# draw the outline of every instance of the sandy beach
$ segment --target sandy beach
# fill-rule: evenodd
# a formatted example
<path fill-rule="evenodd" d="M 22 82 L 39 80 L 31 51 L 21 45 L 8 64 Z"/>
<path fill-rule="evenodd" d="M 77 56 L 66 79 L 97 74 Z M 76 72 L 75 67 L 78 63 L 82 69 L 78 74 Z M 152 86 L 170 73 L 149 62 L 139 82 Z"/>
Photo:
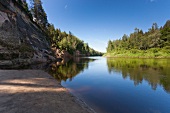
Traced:
<path fill-rule="evenodd" d="M 41 70 L 0 70 L 0 113 L 94 113 L 94 111 L 90 108 L 82 101 L 76 97 L 73 96 L 67 89 L 62 87 L 59 82 L 58 82 L 52 77 L 47 73 Z"/>

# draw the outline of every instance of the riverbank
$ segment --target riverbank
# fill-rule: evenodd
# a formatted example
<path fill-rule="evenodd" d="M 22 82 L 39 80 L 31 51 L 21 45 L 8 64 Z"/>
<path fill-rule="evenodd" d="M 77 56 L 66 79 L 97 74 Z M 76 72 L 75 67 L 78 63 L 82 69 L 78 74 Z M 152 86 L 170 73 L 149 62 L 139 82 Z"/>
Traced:
<path fill-rule="evenodd" d="M 62 87 L 59 82 L 58 83 L 55 79 L 45 72 L 41 70 L 0 70 L 0 112 L 3 113 L 91 113 L 95 112 L 84 103 L 84 102 L 70 94 L 68 90 L 67 89 Z"/>
<path fill-rule="evenodd" d="M 123 58 L 170 58 L 170 53 L 169 49 L 151 48 L 153 49 L 143 50 L 134 49 L 128 50 L 117 50 L 107 53 L 102 56 L 106 57 L 110 57 Z"/>

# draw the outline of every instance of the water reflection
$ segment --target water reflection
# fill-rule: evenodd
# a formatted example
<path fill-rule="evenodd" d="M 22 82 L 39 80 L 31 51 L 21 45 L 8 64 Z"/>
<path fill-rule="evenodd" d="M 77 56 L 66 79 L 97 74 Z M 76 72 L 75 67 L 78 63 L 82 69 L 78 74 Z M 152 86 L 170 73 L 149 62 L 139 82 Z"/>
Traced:
<path fill-rule="evenodd" d="M 107 64 L 109 73 L 113 73 L 113 72 L 117 71 L 123 74 L 122 75 L 122 76 L 124 79 L 129 78 L 134 81 L 134 85 L 138 85 L 142 83 L 143 81 L 147 81 L 150 86 L 151 86 L 153 90 L 156 90 L 158 85 L 164 86 L 163 87 L 165 91 L 166 89 L 166 92 L 170 93 L 170 60 L 168 59 L 122 59 L 118 58 L 114 59 L 108 58 L 107 60 Z"/>
<path fill-rule="evenodd" d="M 78 58 L 73 58 L 73 59 L 68 61 L 66 60 L 62 60 L 61 62 L 57 62 L 51 65 L 51 67 L 49 71 L 49 74 L 53 76 L 57 81 L 62 82 L 60 81 L 65 81 L 70 80 L 71 82 L 73 78 L 81 72 L 82 72 L 86 69 L 88 69 L 88 64 L 89 62 L 93 62 L 95 59 L 84 58 L 80 58 L 76 57 Z"/>
<path fill-rule="evenodd" d="M 50 73 L 59 81 L 60 81 L 63 86 L 69 89 L 72 93 L 80 98 L 84 101 L 98 113 L 169 113 L 170 109 L 170 69 L 170 59 L 132 59 L 108 58 L 110 59 L 98 57 L 100 58 L 94 58 L 98 60 L 88 59 L 77 59 L 71 60 L 67 62 L 63 61 L 62 62 L 58 62 L 52 65 Z"/>

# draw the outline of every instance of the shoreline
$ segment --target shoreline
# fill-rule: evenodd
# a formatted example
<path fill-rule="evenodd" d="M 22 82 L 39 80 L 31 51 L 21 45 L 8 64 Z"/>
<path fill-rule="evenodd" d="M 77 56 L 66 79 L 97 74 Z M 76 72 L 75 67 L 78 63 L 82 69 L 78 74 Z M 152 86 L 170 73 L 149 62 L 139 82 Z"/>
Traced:
<path fill-rule="evenodd" d="M 170 56 L 166 57 L 161 56 L 163 57 L 159 57 L 145 56 L 112 56 L 106 55 L 102 57 L 111 58 L 131 58 L 144 59 L 170 59 Z"/>
<path fill-rule="evenodd" d="M 95 111 L 91 108 L 84 102 L 80 99 L 69 92 L 69 90 L 65 88 L 50 75 L 46 72 L 42 70 L 0 70 L 0 112 L 7 113 L 15 113 L 13 112 L 22 113 L 73 113 L 95 113 Z"/>
<path fill-rule="evenodd" d="M 152 57 L 121 57 L 109 56 L 104 56 L 102 57 L 111 58 L 122 58 L 135 59 L 170 59 L 170 57 L 159 57 L 161 58 L 155 57 L 156 58 Z"/>

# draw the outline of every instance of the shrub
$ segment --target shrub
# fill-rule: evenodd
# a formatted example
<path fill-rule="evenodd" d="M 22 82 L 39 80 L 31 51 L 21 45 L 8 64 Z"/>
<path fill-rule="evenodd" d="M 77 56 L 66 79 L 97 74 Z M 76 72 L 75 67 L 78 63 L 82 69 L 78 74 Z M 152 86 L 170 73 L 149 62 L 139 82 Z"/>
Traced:
<path fill-rule="evenodd" d="M 129 51 L 133 54 L 137 54 L 135 53 L 139 52 L 135 49 L 133 49 Z"/>
<path fill-rule="evenodd" d="M 170 46 L 167 46 L 163 48 L 169 50 L 170 48 Z"/>
<path fill-rule="evenodd" d="M 23 53 L 24 52 L 33 52 L 35 50 L 33 48 L 25 44 L 21 44 L 19 48 L 19 52 Z"/>
<path fill-rule="evenodd" d="M 158 51 L 158 49 L 156 48 L 151 48 L 153 49 L 149 49 L 154 53 L 157 53 Z"/>

